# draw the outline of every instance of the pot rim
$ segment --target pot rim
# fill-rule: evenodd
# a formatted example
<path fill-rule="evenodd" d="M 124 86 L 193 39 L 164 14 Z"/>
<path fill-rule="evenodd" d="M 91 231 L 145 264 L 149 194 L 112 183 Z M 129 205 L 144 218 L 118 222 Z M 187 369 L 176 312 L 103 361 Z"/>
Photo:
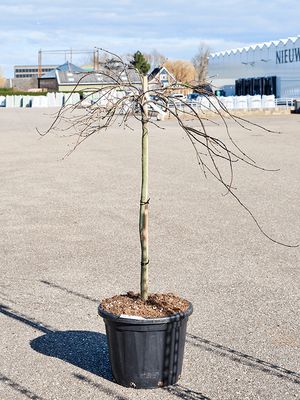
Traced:
<path fill-rule="evenodd" d="M 184 312 L 180 312 L 166 317 L 156 318 L 146 318 L 121 314 L 122 315 L 113 314 L 103 309 L 100 304 L 98 307 L 98 314 L 104 319 L 115 322 L 123 322 L 128 324 L 143 325 L 164 324 L 176 321 L 179 321 L 190 316 L 193 311 L 193 305 L 189 301 L 189 308 Z"/>

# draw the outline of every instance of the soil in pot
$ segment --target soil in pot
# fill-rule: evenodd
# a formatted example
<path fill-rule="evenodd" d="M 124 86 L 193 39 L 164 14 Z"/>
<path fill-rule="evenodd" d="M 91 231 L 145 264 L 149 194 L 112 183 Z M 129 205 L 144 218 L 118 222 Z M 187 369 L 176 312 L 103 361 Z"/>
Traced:
<path fill-rule="evenodd" d="M 172 293 L 168 293 L 150 294 L 147 301 L 143 301 L 139 295 L 129 291 L 127 294 L 122 295 L 118 295 L 102 300 L 101 307 L 106 311 L 112 314 L 134 316 L 146 318 L 161 318 L 170 316 L 179 313 L 184 313 L 188 308 L 190 304 L 188 301 Z"/>

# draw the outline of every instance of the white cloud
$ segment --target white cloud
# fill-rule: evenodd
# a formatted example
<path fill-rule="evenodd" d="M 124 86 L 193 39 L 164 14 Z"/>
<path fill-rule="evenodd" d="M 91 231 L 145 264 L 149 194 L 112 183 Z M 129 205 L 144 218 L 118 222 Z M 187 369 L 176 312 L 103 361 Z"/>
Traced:
<path fill-rule="evenodd" d="M 5 66 L 6 74 L 11 73 L 13 64 L 19 64 L 30 61 L 32 63 L 36 62 L 38 49 L 71 48 L 91 48 L 95 46 L 104 47 L 121 53 L 130 52 L 140 49 L 146 51 L 155 48 L 170 58 L 190 59 L 197 50 L 200 42 L 205 42 L 215 51 L 222 50 L 254 43 L 297 35 L 299 31 L 298 17 L 300 13 L 300 4 L 296 2 L 289 3 L 288 8 L 283 0 L 274 0 L 270 2 L 262 2 L 258 0 L 217 0 L 213 2 L 205 0 L 188 3 L 182 0 L 153 0 L 149 3 L 138 0 L 84 0 L 53 0 L 46 2 L 39 0 L 1 0 L 0 9 L 0 38 L 2 51 L 0 65 L 11 65 L 10 70 Z"/>

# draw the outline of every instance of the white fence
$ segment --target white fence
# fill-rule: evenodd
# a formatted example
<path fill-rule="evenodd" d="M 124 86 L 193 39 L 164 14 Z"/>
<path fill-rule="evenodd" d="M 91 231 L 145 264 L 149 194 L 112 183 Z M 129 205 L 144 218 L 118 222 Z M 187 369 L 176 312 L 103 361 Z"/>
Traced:
<path fill-rule="evenodd" d="M 253 110 L 274 109 L 280 105 L 277 103 L 274 95 L 267 96 L 263 96 L 257 95 L 253 96 L 247 95 L 249 96 L 229 96 L 225 97 L 205 96 L 200 96 L 196 99 L 191 100 L 177 99 L 176 100 L 172 99 L 169 103 L 170 108 L 176 106 L 176 107 L 184 109 L 186 105 L 202 112 L 209 111 L 216 112 L 225 108 L 230 111 L 235 110 L 242 110 L 244 111 Z"/>
<path fill-rule="evenodd" d="M 230 110 L 242 110 L 265 109 L 272 109 L 280 105 L 274 95 L 266 96 L 261 96 L 257 95 L 253 96 L 247 96 L 209 97 L 199 96 L 197 100 L 187 101 L 188 104 L 194 108 L 202 111 L 209 110 L 213 111 L 220 110 L 223 106 Z M 79 93 L 58 93 L 49 93 L 45 96 L 37 95 L 33 96 L 29 94 L 27 95 L 0 96 L 0 107 L 14 108 L 26 108 L 30 107 L 35 108 L 60 107 L 63 105 L 72 105 L 77 103 L 80 101 L 80 97 Z M 103 105 L 103 102 L 108 101 L 108 99 L 104 97 L 100 98 L 99 95 L 91 93 L 86 93 L 82 104 L 87 106 L 94 103 Z M 178 106 L 184 106 L 184 102 L 175 101 L 173 100 L 171 105 L 175 103 Z M 292 105 L 292 101 L 286 102 L 287 107 Z"/>
<path fill-rule="evenodd" d="M 198 99 L 187 103 L 195 108 L 199 108 L 203 110 L 208 110 L 215 111 L 221 109 L 223 106 L 229 110 L 244 110 L 263 109 L 267 109 L 274 108 L 277 106 L 274 95 L 266 96 L 260 96 L 258 95 L 252 96 L 241 96 L 215 97 L 203 97 L 199 96 Z"/>
<path fill-rule="evenodd" d="M 75 104 L 80 101 L 80 97 L 79 93 L 58 93 L 47 93 L 47 95 L 30 95 L 30 93 L 27 95 L 14 95 L 0 96 L 0 107 L 15 108 L 27 108 L 29 107 L 36 108 L 61 107 L 63 105 L 70 105 Z"/>

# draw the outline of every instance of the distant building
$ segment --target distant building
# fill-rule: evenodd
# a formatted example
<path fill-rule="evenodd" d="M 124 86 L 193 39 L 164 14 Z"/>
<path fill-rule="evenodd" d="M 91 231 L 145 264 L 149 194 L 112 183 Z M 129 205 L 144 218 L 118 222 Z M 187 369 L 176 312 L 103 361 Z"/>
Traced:
<path fill-rule="evenodd" d="M 163 67 L 160 67 L 154 68 L 152 72 L 148 75 L 149 87 L 154 89 L 157 88 L 166 87 L 176 83 L 176 78 L 166 69 L 168 68 L 161 66 Z"/>
<path fill-rule="evenodd" d="M 39 68 L 37 65 L 18 65 L 14 66 L 14 78 L 16 79 L 23 78 L 21 79 L 37 77 Z M 58 66 L 56 65 L 43 65 L 45 66 L 41 66 L 41 70 L 42 74 L 46 73 L 56 68 Z"/>
<path fill-rule="evenodd" d="M 173 94 L 175 92 L 186 95 L 190 93 L 192 89 L 182 88 L 179 83 L 178 88 L 176 88 L 176 84 L 177 80 L 174 75 L 170 72 L 169 72 L 167 68 L 163 66 L 161 66 L 153 69 L 153 71 L 148 75 L 149 89 L 151 90 L 155 90 L 163 88 L 167 88 L 169 86 L 174 85 L 172 90 Z"/>
<path fill-rule="evenodd" d="M 38 84 L 37 77 L 33 77 L 31 78 L 13 78 L 11 81 L 11 86 L 9 87 L 12 87 L 17 90 L 27 91 L 31 89 L 36 89 L 38 88 Z"/>
<path fill-rule="evenodd" d="M 274 94 L 277 97 L 293 98 L 300 97 L 300 34 L 299 36 L 251 45 L 246 47 L 228 50 L 210 54 L 208 68 L 208 75 L 214 88 L 224 90 L 227 95 L 270 95 Z"/>
<path fill-rule="evenodd" d="M 119 82 L 124 82 L 124 86 L 129 83 L 133 84 L 138 88 L 141 84 L 140 76 L 135 69 L 129 69 L 125 72 L 122 64 L 117 61 L 109 61 L 108 63 L 101 65 L 100 70 L 98 71 L 87 71 L 88 68 L 84 69 L 69 62 L 67 62 L 44 74 L 38 79 L 38 87 L 50 91 L 70 92 L 75 91 L 79 92 L 84 91 L 93 91 L 114 84 L 116 76 Z M 152 90 L 163 88 L 176 84 L 176 78 L 164 67 L 157 67 L 148 75 L 149 89 Z M 178 88 L 178 92 L 182 93 L 182 89 Z"/>
<path fill-rule="evenodd" d="M 138 85 L 141 83 L 138 75 L 135 70 L 129 70 L 127 75 L 124 73 L 120 67 L 119 63 L 114 62 L 114 64 L 110 63 L 109 68 L 102 67 L 105 73 L 97 72 L 88 72 L 81 68 L 73 64 L 66 62 L 66 63 L 45 74 L 40 78 L 38 78 L 39 84 L 39 88 L 46 89 L 49 91 L 58 91 L 67 92 L 78 91 L 93 91 L 115 83 L 115 80 L 111 78 L 116 74 L 125 84 L 129 81 L 134 84 Z"/>
<path fill-rule="evenodd" d="M 60 81 L 59 77 L 61 74 L 65 75 L 63 74 L 73 75 L 69 82 L 75 82 L 74 75 L 75 74 L 82 73 L 86 72 L 83 69 L 67 61 L 67 62 L 61 65 L 56 67 L 45 73 L 39 78 L 38 79 L 38 87 L 43 89 L 47 89 L 49 91 L 60 91 Z"/>

